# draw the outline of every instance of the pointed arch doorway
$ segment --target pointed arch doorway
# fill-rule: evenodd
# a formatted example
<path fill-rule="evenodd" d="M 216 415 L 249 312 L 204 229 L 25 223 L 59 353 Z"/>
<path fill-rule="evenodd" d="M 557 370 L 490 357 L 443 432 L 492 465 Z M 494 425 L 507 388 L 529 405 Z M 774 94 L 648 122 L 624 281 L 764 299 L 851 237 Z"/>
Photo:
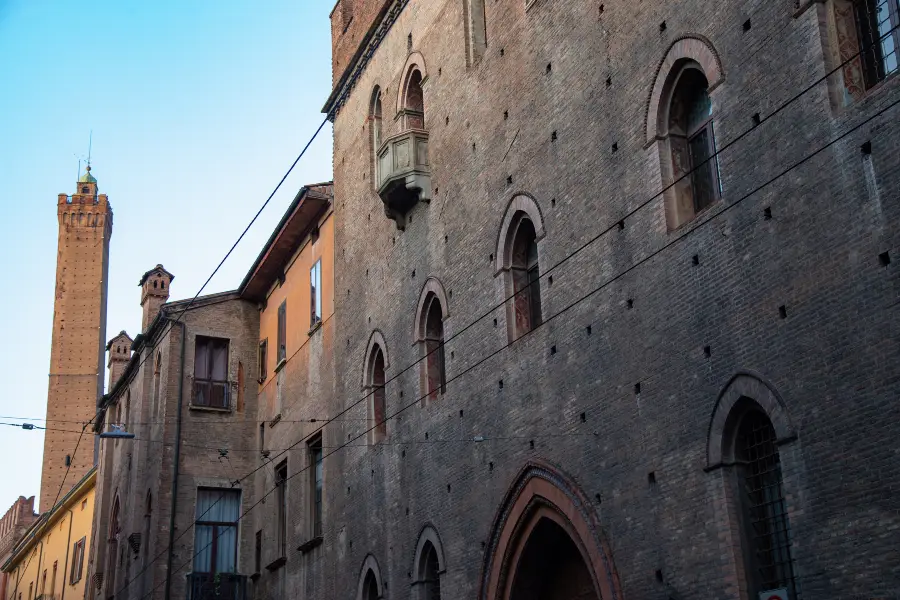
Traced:
<path fill-rule="evenodd" d="M 482 572 L 479 600 L 617 600 L 621 598 L 620 586 L 611 555 L 591 504 L 573 481 L 561 472 L 546 464 L 530 462 L 520 473 L 506 495 L 495 518 Z"/>

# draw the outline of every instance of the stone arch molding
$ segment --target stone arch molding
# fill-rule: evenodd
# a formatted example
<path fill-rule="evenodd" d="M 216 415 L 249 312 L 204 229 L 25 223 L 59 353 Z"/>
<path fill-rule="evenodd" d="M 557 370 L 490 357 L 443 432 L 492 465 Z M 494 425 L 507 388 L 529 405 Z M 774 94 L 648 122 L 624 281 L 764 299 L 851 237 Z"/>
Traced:
<path fill-rule="evenodd" d="M 364 586 L 367 574 L 371 571 L 374 575 L 379 599 L 384 598 L 384 594 L 383 581 L 378 563 L 373 554 L 368 554 L 364 560 L 359 574 L 357 592 L 356 596 L 357 600 L 363 600 L 364 596 Z"/>
<path fill-rule="evenodd" d="M 440 304 L 442 312 L 442 320 L 445 321 L 449 318 L 449 310 L 447 297 L 443 285 L 438 278 L 432 276 L 427 279 L 422 288 L 417 305 L 415 316 L 412 344 L 424 341 L 425 337 L 426 313 L 426 303 L 431 295 L 435 296 Z M 445 327 L 445 337 L 446 335 L 446 325 Z"/>
<path fill-rule="evenodd" d="M 413 68 L 417 68 L 420 72 L 422 77 L 421 83 L 424 89 L 428 76 L 425 60 L 422 54 L 418 50 L 410 53 L 401 72 L 402 76 L 398 90 L 396 109 L 396 114 L 400 114 L 401 110 L 405 109 L 405 96 L 409 77 Z"/>
<path fill-rule="evenodd" d="M 785 403 L 774 387 L 760 376 L 751 372 L 739 372 L 731 378 L 720 393 L 712 413 L 708 434 L 707 453 L 707 470 L 733 460 L 728 442 L 732 420 L 741 409 L 740 405 L 748 399 L 753 401 L 763 410 L 774 427 L 778 443 L 782 444 L 796 438 L 796 432 Z"/>
<path fill-rule="evenodd" d="M 618 575 L 613 562 L 611 552 L 592 505 L 576 483 L 562 471 L 542 461 L 531 461 L 523 467 L 509 488 L 496 514 L 490 531 L 489 544 L 484 556 L 477 600 L 507 600 L 512 585 L 511 568 L 518 560 L 535 526 L 544 518 L 550 519 L 567 532 L 578 549 L 591 576 L 596 593 L 601 600 L 620 600 L 622 596 Z"/>
<path fill-rule="evenodd" d="M 434 549 L 437 557 L 439 573 L 444 573 L 446 569 L 443 547 L 440 537 L 434 526 L 430 524 L 425 524 L 420 532 L 415 551 L 412 573 L 416 574 L 416 580 L 414 584 L 419 582 L 421 571 L 421 562 L 426 543 L 430 543 Z"/>
<path fill-rule="evenodd" d="M 364 390 L 369 387 L 370 362 L 374 348 L 377 344 L 380 348 L 384 357 L 384 368 L 386 372 L 390 365 L 387 347 L 383 333 L 379 330 L 375 328 L 370 335 L 362 364 L 361 389 Z"/>
<path fill-rule="evenodd" d="M 710 41 L 703 36 L 684 36 L 674 41 L 656 70 L 653 86 L 650 91 L 645 118 L 645 126 L 646 148 L 663 136 L 666 129 L 663 119 L 667 112 L 659 109 L 666 105 L 672 87 L 670 77 L 676 71 L 679 64 L 685 61 L 693 61 L 700 65 L 708 82 L 710 92 L 724 81 L 725 76 L 720 57 Z"/>
<path fill-rule="evenodd" d="M 511 233 L 518 223 L 522 213 L 531 221 L 535 229 L 535 239 L 538 243 L 545 235 L 542 213 L 538 204 L 534 197 L 526 192 L 518 192 L 509 200 L 497 237 L 495 255 L 495 276 L 510 268 L 512 261 L 512 246 L 509 242 L 511 238 Z"/>

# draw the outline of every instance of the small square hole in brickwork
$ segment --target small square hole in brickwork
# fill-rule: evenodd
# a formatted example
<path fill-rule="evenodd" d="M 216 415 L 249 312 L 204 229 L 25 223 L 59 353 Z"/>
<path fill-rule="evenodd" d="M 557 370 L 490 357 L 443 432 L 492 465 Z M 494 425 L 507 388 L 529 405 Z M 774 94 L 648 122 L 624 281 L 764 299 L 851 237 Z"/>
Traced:
<path fill-rule="evenodd" d="M 634 393 L 636 394 L 640 394 L 641 392 L 641 383 L 639 382 L 634 385 Z"/>
<path fill-rule="evenodd" d="M 349 495 L 351 492 L 351 488 L 349 485 L 347 488 L 347 494 Z"/>
<path fill-rule="evenodd" d="M 872 146 L 870 141 L 866 141 L 860 146 L 862 154 L 865 155 L 871 155 L 872 151 Z"/>
<path fill-rule="evenodd" d="M 372 469 L 371 472 L 371 476 L 374 477 L 375 473 L 374 469 Z"/>
<path fill-rule="evenodd" d="M 476 143 L 473 142 L 472 147 L 472 151 L 475 152 L 476 150 Z"/>
<path fill-rule="evenodd" d="M 752 122 L 754 127 L 760 125 L 761 121 L 760 113 L 757 112 L 752 115 Z"/>
<path fill-rule="evenodd" d="M 663 575 L 662 570 L 658 569 L 655 572 L 655 576 L 657 581 L 661 583 L 662 581 L 663 583 Z"/>
<path fill-rule="evenodd" d="M 554 206 L 555 208 L 556 202 L 556 198 L 552 198 L 551 201 L 551 206 Z"/>
<path fill-rule="evenodd" d="M 592 333 L 592 327 L 593 326 L 590 325 L 586 326 L 586 333 L 587 335 L 591 335 Z"/>
<path fill-rule="evenodd" d="M 778 309 L 780 318 L 782 319 L 786 319 L 787 315 L 786 305 L 780 305 Z"/>
<path fill-rule="evenodd" d="M 464 411 L 461 409 L 459 412 L 459 416 L 461 419 L 464 415 Z"/>
<path fill-rule="evenodd" d="M 696 266 L 697 265 L 699 265 L 699 255 L 696 255 L 696 254 L 692 256 L 692 264 Z"/>
<path fill-rule="evenodd" d="M 402 398 L 403 398 L 403 391 L 400 391 L 399 393 L 399 397 Z"/>
<path fill-rule="evenodd" d="M 611 77 L 608 76 L 606 79 L 606 83 L 605 81 L 607 87 L 610 87 L 612 83 L 612 81 Z"/>
<path fill-rule="evenodd" d="M 648 484 L 653 485 L 657 483 L 655 472 L 650 472 L 648 475 Z"/>
<path fill-rule="evenodd" d="M 550 353 L 551 355 L 555 355 L 557 350 L 555 345 L 552 345 L 550 349 Z"/>
<path fill-rule="evenodd" d="M 664 21 L 660 23 L 659 28 L 660 32 L 666 31 L 667 27 L 667 25 L 665 21 Z"/>
<path fill-rule="evenodd" d="M 885 267 L 889 265 L 891 261 L 889 251 L 886 251 L 878 255 L 880 265 Z"/>
<path fill-rule="evenodd" d="M 772 218 L 772 211 L 770 207 L 765 207 L 763 213 L 764 211 L 764 220 L 771 220 Z"/>
<path fill-rule="evenodd" d="M 411 274 L 411 276 L 413 279 L 416 275 L 416 271 L 414 269 Z"/>
<path fill-rule="evenodd" d="M 711 346 L 707 345 L 703 347 L 703 352 L 705 357 L 708 358 L 711 356 Z"/>
<path fill-rule="evenodd" d="M 618 228 L 620 231 L 625 229 L 625 222 L 624 220 L 620 220 L 617 225 L 618 225 Z"/>
<path fill-rule="evenodd" d="M 481 543 L 481 548 L 484 549 L 486 544 L 485 543 L 483 540 Z"/>
<path fill-rule="evenodd" d="M 505 49 L 501 47 L 500 50 L 500 56 L 504 56 L 505 54 Z"/>
<path fill-rule="evenodd" d="M 506 181 L 507 183 L 507 185 L 512 185 L 513 181 L 513 180 L 512 176 L 508 176 Z"/>
<path fill-rule="evenodd" d="M 413 43 L 412 34 L 410 33 L 409 32 L 407 40 L 408 50 L 411 50 L 412 48 Z"/>
<path fill-rule="evenodd" d="M 497 319 L 495 319 L 497 318 L 493 319 L 493 326 L 496 327 L 497 327 L 498 323 Z"/>
<path fill-rule="evenodd" d="M 454 357 L 454 351 L 451 351 L 450 355 L 452 360 Z"/>
<path fill-rule="evenodd" d="M 409 507 L 406 507 L 405 512 L 405 513 L 408 517 L 409 513 L 410 515 L 410 511 Z"/>
<path fill-rule="evenodd" d="M 632 299 L 627 299 L 626 304 L 628 310 L 632 309 L 634 304 L 634 300 Z"/>
<path fill-rule="evenodd" d="M 366 275 L 368 278 L 369 274 L 369 269 L 366 269 Z"/>
<path fill-rule="evenodd" d="M 503 389 L 504 384 L 502 379 L 498 381 L 499 389 Z"/>
<path fill-rule="evenodd" d="M 743 31 L 746 32 L 750 30 L 752 26 L 751 24 L 751 20 L 747 19 L 743 24 Z"/>
<path fill-rule="evenodd" d="M 529 442 L 530 448 L 531 449 L 533 450 L 535 448 L 535 444 L 534 440 L 530 440 Z"/>
<path fill-rule="evenodd" d="M 451 485 L 449 484 L 446 485 L 448 494 L 451 490 Z"/>
<path fill-rule="evenodd" d="M 509 114 L 508 116 L 508 111 L 504 111 L 503 116 L 504 120 L 508 120 Z"/>
<path fill-rule="evenodd" d="M 449 125 L 449 116 L 448 116 L 446 117 L 445 118 L 445 125 Z"/>
<path fill-rule="evenodd" d="M 617 152 L 618 150 L 618 146 L 617 142 L 614 142 L 612 145 L 612 152 Z"/>
<path fill-rule="evenodd" d="M 405 449 L 401 451 L 401 457 L 405 457 Z"/>
<path fill-rule="evenodd" d="M 586 422 L 586 414 L 587 413 L 583 412 L 581 413 L 580 414 L 580 420 L 582 423 Z"/>
<path fill-rule="evenodd" d="M 598 494 L 595 494 L 595 499 L 598 505 L 602 503 L 602 496 L 600 493 L 596 493 Z"/>
<path fill-rule="evenodd" d="M 553 281 L 553 277 L 551 276 L 549 276 L 548 279 L 548 285 L 552 285 Z"/>
<path fill-rule="evenodd" d="M 546 67 L 546 73 L 549 74 L 552 72 L 552 63 L 548 63 Z"/>
<path fill-rule="evenodd" d="M 448 237 L 446 234 L 444 237 L 444 242 L 447 243 L 448 241 Z"/>
<path fill-rule="evenodd" d="M 557 135 L 557 131 L 553 131 L 551 135 L 551 141 L 556 141 L 558 136 Z"/>
<path fill-rule="evenodd" d="M 493 472 L 494 466 L 493 462 L 489 462 L 489 472 Z"/>
<path fill-rule="evenodd" d="M 395 237 L 392 237 L 392 245 L 395 245 L 396 239 Z"/>
<path fill-rule="evenodd" d="M 427 441 L 429 438 L 429 433 L 427 432 L 425 432 L 424 436 Z"/>

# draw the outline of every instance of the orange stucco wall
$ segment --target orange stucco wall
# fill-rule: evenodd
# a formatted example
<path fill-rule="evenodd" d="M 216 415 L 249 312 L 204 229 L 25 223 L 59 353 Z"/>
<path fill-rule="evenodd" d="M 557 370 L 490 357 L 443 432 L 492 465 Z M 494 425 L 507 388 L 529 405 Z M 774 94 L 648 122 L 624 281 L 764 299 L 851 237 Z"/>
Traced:
<path fill-rule="evenodd" d="M 274 382 L 275 369 L 278 363 L 277 352 L 278 309 L 286 299 L 286 350 L 287 362 L 304 359 L 303 349 L 307 347 L 310 337 L 311 327 L 310 270 L 317 260 L 322 260 L 322 324 L 326 324 L 334 314 L 334 288 L 333 284 L 334 262 L 334 232 L 332 215 L 330 211 L 319 221 L 319 235 L 315 243 L 307 237 L 286 269 L 284 283 L 275 285 L 268 296 L 266 306 L 260 316 L 260 341 L 267 340 L 266 380 L 260 384 L 261 398 L 265 398 L 269 418 L 273 417 L 277 411 L 274 394 L 265 393 L 266 388 Z"/>

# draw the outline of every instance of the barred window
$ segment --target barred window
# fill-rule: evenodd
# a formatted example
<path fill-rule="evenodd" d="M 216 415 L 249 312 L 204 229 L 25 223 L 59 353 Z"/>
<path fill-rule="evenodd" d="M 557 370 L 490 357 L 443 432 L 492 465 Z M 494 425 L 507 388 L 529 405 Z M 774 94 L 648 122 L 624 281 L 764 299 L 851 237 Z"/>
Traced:
<path fill-rule="evenodd" d="M 864 81 L 867 89 L 872 87 L 890 75 L 898 72 L 898 60 L 900 60 L 900 12 L 900 0 L 857 0 L 854 6 L 860 45 Z"/>
<path fill-rule="evenodd" d="M 748 550 L 746 558 L 748 578 L 753 598 L 762 591 L 784 588 L 788 590 L 792 599 L 797 599 L 791 556 L 791 535 L 784 497 L 782 472 L 774 427 L 764 413 L 752 409 L 742 418 L 737 431 L 735 450 L 736 461 L 740 466 L 741 499 L 744 511 L 744 529 Z"/>

